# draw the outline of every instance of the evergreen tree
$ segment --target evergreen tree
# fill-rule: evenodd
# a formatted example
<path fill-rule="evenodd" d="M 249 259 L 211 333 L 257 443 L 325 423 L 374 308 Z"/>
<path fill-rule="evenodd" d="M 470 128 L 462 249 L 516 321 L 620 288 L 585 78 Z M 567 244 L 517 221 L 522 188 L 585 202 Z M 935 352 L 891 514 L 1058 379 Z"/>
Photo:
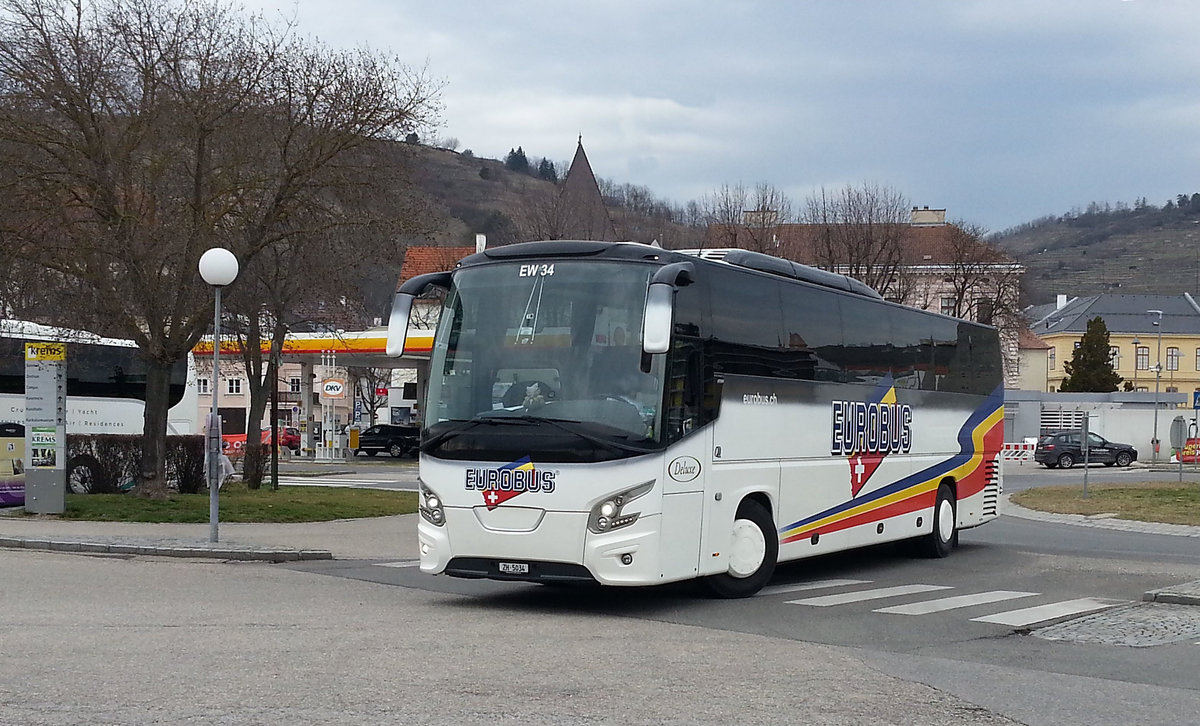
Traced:
<path fill-rule="evenodd" d="M 556 184 L 558 179 L 556 170 L 554 164 L 544 157 L 539 164 L 538 169 L 538 177 Z"/>
<path fill-rule="evenodd" d="M 515 150 L 511 150 L 505 159 L 505 167 L 510 171 L 521 173 L 528 173 L 530 168 L 528 160 L 521 146 Z"/>
<path fill-rule="evenodd" d="M 1064 363 L 1064 369 L 1067 374 L 1060 387 L 1061 392 L 1112 392 L 1117 390 L 1123 378 L 1114 371 L 1111 360 L 1109 333 L 1103 319 L 1098 316 L 1088 321 L 1086 331 L 1074 351 L 1071 360 Z"/>

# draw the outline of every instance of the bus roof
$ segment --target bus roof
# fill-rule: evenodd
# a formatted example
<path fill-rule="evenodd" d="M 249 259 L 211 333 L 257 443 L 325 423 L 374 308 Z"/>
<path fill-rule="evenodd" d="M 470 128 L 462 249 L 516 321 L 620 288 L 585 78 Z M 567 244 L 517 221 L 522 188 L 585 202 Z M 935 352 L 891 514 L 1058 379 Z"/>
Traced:
<path fill-rule="evenodd" d="M 12 319 L 0 319 L 0 337 L 9 338 L 19 338 L 59 342 L 80 343 L 121 347 L 137 347 L 135 342 L 125 339 L 103 337 L 90 332 Z"/>

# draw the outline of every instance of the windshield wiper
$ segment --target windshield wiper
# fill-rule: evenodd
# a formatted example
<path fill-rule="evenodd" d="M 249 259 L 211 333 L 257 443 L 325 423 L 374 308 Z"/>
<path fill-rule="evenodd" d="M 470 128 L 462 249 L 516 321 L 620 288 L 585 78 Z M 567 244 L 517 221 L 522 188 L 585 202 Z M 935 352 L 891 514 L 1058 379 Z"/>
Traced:
<path fill-rule="evenodd" d="M 584 425 L 581 421 L 566 419 L 554 419 L 528 415 L 511 417 L 504 417 L 519 420 L 533 422 L 545 422 L 560 430 L 578 437 L 593 444 L 605 447 L 619 452 L 640 454 L 653 453 L 658 449 L 640 447 L 610 440 L 587 433 L 579 428 Z"/>
<path fill-rule="evenodd" d="M 460 426 L 443 432 L 424 442 L 422 447 L 435 447 L 480 425 L 487 425 L 491 426 L 509 424 L 524 426 L 536 425 L 526 419 L 530 417 L 511 417 L 477 416 L 467 420 L 452 420 L 444 423 L 460 424 Z"/>

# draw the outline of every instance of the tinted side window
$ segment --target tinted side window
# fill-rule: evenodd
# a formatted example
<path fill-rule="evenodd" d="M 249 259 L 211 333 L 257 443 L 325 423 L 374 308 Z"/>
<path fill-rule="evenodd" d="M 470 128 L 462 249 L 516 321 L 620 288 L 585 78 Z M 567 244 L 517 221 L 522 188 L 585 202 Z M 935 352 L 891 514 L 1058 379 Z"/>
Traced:
<path fill-rule="evenodd" d="M 889 307 L 889 314 L 892 319 L 893 353 L 893 373 L 897 388 L 933 389 L 933 366 L 931 358 L 933 349 L 933 339 L 931 317 L 905 308 Z"/>
<path fill-rule="evenodd" d="M 841 295 L 802 285 L 786 284 L 781 287 L 781 298 L 783 310 L 784 343 L 794 360 L 793 377 L 811 380 L 840 381 L 844 377 L 841 352 L 842 340 Z"/>
<path fill-rule="evenodd" d="M 747 274 L 717 274 L 710 279 L 710 289 L 712 308 L 713 337 L 718 340 L 747 346 L 774 349 L 779 348 L 782 335 L 782 323 L 780 315 L 779 282 L 763 276 Z"/>
<path fill-rule="evenodd" d="M 891 321 L 886 306 L 867 299 L 846 295 L 841 301 L 845 355 L 845 382 L 873 384 L 888 376 L 892 369 Z"/>
<path fill-rule="evenodd" d="M 715 372 L 772 377 L 784 375 L 787 367 L 784 354 L 787 350 L 782 346 L 783 330 L 778 281 L 762 275 L 735 272 L 731 274 L 714 274 L 710 279 L 712 334 L 710 343 Z"/>
<path fill-rule="evenodd" d="M 927 390 L 957 390 L 950 385 L 951 375 L 956 365 L 960 365 L 957 360 L 958 348 L 958 333 L 957 320 L 931 316 L 930 320 L 932 329 L 927 372 L 922 387 Z"/>

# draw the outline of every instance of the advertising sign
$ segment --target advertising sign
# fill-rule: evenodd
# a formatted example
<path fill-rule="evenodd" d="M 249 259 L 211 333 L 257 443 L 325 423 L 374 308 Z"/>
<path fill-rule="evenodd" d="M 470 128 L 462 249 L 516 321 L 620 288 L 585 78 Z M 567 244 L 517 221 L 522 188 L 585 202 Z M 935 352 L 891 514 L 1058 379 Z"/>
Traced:
<path fill-rule="evenodd" d="M 25 437 L 24 426 L 14 423 L 0 423 L 0 507 L 22 505 L 25 500 L 25 478 L 24 471 Z"/>
<path fill-rule="evenodd" d="M 32 513 L 62 513 L 65 508 L 66 471 L 65 467 L 66 385 L 66 344 L 51 342 L 25 342 L 25 459 L 23 463 L 25 491 L 25 510 Z"/>
<path fill-rule="evenodd" d="M 320 395 L 322 399 L 343 399 L 346 395 L 347 389 L 347 385 L 344 380 L 335 378 L 330 378 L 322 381 L 320 388 Z"/>

